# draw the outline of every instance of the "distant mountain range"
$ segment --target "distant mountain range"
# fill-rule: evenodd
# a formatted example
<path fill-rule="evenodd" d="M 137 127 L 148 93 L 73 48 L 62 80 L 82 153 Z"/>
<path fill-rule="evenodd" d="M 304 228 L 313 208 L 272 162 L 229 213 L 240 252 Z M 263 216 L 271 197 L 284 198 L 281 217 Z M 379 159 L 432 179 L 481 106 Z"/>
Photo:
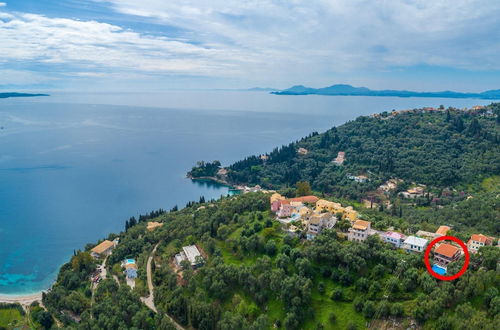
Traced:
<path fill-rule="evenodd" d="M 0 93 L 0 98 L 20 97 L 27 97 L 44 96 L 50 96 L 47 94 L 39 94 L 21 93 L 12 92 L 8 93 Z"/>
<path fill-rule="evenodd" d="M 451 91 L 429 92 L 420 92 L 401 90 L 374 90 L 364 87 L 355 87 L 345 84 L 338 84 L 327 87 L 321 88 L 312 88 L 301 85 L 297 85 L 284 90 L 271 92 L 272 94 L 281 95 L 332 95 L 355 96 L 381 96 L 404 97 L 428 97 L 451 98 L 467 98 L 490 99 L 500 99 L 500 90 L 491 90 L 479 93 L 464 93 Z"/>

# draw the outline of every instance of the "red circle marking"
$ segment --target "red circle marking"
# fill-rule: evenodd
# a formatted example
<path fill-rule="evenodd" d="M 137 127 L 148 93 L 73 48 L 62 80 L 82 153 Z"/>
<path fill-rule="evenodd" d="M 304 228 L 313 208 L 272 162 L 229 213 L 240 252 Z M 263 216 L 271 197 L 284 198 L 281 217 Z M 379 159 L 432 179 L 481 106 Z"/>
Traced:
<path fill-rule="evenodd" d="M 470 257 L 469 252 L 466 245 L 459 239 L 455 237 L 451 236 L 443 236 L 435 239 L 428 245 L 425 251 L 424 256 L 424 262 L 428 272 L 434 277 L 441 280 L 448 281 L 454 280 L 458 278 L 464 274 L 468 267 Z M 433 270 L 430 264 L 429 258 L 430 252 L 433 246 L 438 242 L 445 240 L 450 240 L 455 242 L 459 244 L 462 248 L 464 252 L 465 258 L 465 262 L 461 270 L 454 275 L 448 276 L 444 276 L 437 273 Z"/>

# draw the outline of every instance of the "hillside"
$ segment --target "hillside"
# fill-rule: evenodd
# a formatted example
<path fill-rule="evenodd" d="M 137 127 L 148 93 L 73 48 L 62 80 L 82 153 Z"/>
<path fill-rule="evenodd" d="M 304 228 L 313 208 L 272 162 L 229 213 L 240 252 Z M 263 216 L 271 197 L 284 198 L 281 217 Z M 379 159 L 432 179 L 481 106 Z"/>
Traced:
<path fill-rule="evenodd" d="M 500 173 L 500 131 L 499 118 L 500 104 L 496 103 L 482 109 L 466 111 L 451 109 L 440 111 L 430 111 L 420 110 L 396 112 L 367 117 L 361 117 L 320 134 L 314 133 L 300 140 L 278 148 L 263 156 L 252 156 L 228 166 L 228 179 L 231 183 L 252 185 L 256 184 L 269 188 L 282 188 L 295 185 L 298 181 L 309 181 L 314 190 L 329 194 L 357 199 L 363 197 L 364 193 L 374 189 L 390 178 L 399 178 L 409 183 L 413 182 L 440 188 L 472 189 L 471 185 L 476 185 L 486 178 Z M 368 182 L 360 184 L 348 177 L 362 175 L 367 176 Z M 345 160 L 340 166 L 334 163 L 339 152 L 345 152 Z"/>
<path fill-rule="evenodd" d="M 93 260 L 87 252 L 77 252 L 70 262 L 62 267 L 57 283 L 43 299 L 49 311 L 69 328 L 94 329 L 138 328 L 143 329 L 172 329 L 168 315 L 174 318 L 182 327 L 200 329 L 269 329 L 274 326 L 284 329 L 363 329 L 370 325 L 375 328 L 387 322 L 403 330 L 413 323 L 431 329 L 472 329 L 479 324 L 481 329 L 493 329 L 500 317 L 499 275 L 495 270 L 500 248 L 488 247 L 473 255 L 469 269 L 460 279 L 450 282 L 437 281 L 426 272 L 420 254 L 410 254 L 395 250 L 373 236 L 364 243 L 346 241 L 342 231 L 324 230 L 312 243 L 285 234 L 269 212 L 269 194 L 249 193 L 206 203 L 190 203 L 186 209 L 164 213 L 153 219 L 164 225 L 152 231 L 146 231 L 146 221 L 127 223 L 127 231 L 120 233 L 120 242 L 107 261 L 108 273 L 116 277 L 102 280 L 95 289 L 91 287 L 89 277 L 95 267 L 102 259 Z M 194 272 L 188 264 L 183 265 L 180 273 L 176 273 L 172 258 L 183 246 L 194 244 L 202 250 L 205 257 L 204 264 Z M 141 303 L 140 296 L 146 296 L 146 261 L 154 246 L 158 246 L 153 261 L 154 300 L 158 313 L 154 313 Z M 140 266 L 135 289 L 129 290 L 119 264 L 126 258 L 135 258 Z M 368 219 L 377 222 L 384 221 L 368 215 Z"/>

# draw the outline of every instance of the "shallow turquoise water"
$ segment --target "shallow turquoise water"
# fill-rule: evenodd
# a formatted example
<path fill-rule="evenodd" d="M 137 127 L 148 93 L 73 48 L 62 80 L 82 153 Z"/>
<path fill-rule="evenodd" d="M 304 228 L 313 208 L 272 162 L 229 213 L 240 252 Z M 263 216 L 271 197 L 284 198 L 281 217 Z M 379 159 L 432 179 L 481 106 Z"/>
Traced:
<path fill-rule="evenodd" d="M 209 199 L 228 193 L 228 188 L 203 181 L 193 182 L 185 178 L 185 173 L 198 160 L 219 160 L 225 165 L 252 154 L 262 153 L 315 131 L 321 131 L 361 115 L 399 107 L 434 106 L 441 104 L 462 106 L 489 103 L 484 101 L 468 100 L 412 99 L 355 97 L 316 97 L 272 96 L 265 93 L 170 92 L 160 94 L 119 94 L 110 95 L 62 94 L 40 99 L 0 99 L 0 294 L 26 294 L 48 288 L 53 281 L 61 264 L 67 261 L 74 251 L 113 232 L 122 231 L 126 218 L 160 208 L 169 209 L 175 205 L 183 206 L 188 200 L 198 200 L 202 195 Z M 127 103 L 132 106 L 95 105 L 82 103 Z M 146 104 L 160 108 L 144 108 L 137 104 Z M 159 107 L 177 107 L 185 109 L 165 109 Z M 213 109 L 234 110 L 239 111 L 222 111 Z"/>

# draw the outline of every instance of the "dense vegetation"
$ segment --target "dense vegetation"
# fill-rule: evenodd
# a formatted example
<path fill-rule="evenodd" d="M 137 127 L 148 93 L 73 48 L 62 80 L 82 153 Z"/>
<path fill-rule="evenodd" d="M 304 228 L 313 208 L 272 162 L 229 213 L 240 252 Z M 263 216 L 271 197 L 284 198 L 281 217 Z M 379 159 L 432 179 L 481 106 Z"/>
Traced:
<path fill-rule="evenodd" d="M 439 111 L 423 111 L 417 110 L 393 115 L 384 112 L 380 117 L 362 117 L 320 134 L 314 133 L 296 142 L 275 149 L 265 157 L 252 156 L 229 166 L 228 178 L 235 183 L 259 184 L 264 187 L 277 188 L 294 185 L 299 181 L 309 181 L 314 189 L 329 194 L 357 199 L 366 192 L 374 189 L 388 178 L 399 178 L 407 181 L 439 187 L 455 187 L 464 190 L 488 177 L 500 173 L 500 131 L 499 118 L 500 104 L 493 104 L 484 109 L 466 112 L 454 109 Z M 356 175 L 363 174 L 369 176 L 370 182 L 360 184 L 348 178 L 349 174 Z M 331 162 L 340 150 L 346 153 L 346 159 L 341 167 Z M 305 155 L 296 152 L 301 147 L 309 151 Z"/>
<path fill-rule="evenodd" d="M 412 319 L 428 328 L 451 329 L 491 329 L 500 321 L 500 275 L 496 269 L 500 251 L 497 247 L 484 248 L 473 257 L 468 271 L 460 279 L 450 282 L 436 281 L 425 271 L 421 255 L 408 254 L 392 249 L 374 236 L 363 244 L 346 241 L 342 232 L 324 231 L 313 243 L 286 235 L 268 211 L 268 194 L 250 193 L 234 197 L 227 197 L 217 202 L 199 203 L 190 202 L 187 208 L 162 214 L 155 220 L 165 222 L 164 226 L 152 232 L 145 231 L 146 222 L 139 222 L 120 234 L 120 244 L 112 256 L 111 265 L 117 260 L 149 253 L 154 245 L 160 243 L 154 260 L 153 277 L 158 315 L 149 310 L 140 302 L 138 289 L 132 289 L 111 279 L 102 281 L 93 293 L 88 276 L 95 265 L 86 252 L 78 252 L 67 265 L 63 266 L 56 285 L 43 300 L 50 311 L 69 327 L 77 326 L 67 311 L 82 318 L 77 327 L 85 329 L 135 328 L 146 329 L 171 327 L 166 315 L 171 315 L 182 325 L 199 329 L 266 329 L 274 325 L 286 329 L 313 328 L 338 328 L 359 329 L 393 317 L 401 327 L 407 327 Z M 195 272 L 189 267 L 184 267 L 182 279 L 173 271 L 170 264 L 173 257 L 184 245 L 196 244 L 209 256 L 206 264 Z M 376 227 L 385 226 L 388 222 L 399 227 L 409 227 L 404 219 L 374 211 L 365 215 Z"/>

